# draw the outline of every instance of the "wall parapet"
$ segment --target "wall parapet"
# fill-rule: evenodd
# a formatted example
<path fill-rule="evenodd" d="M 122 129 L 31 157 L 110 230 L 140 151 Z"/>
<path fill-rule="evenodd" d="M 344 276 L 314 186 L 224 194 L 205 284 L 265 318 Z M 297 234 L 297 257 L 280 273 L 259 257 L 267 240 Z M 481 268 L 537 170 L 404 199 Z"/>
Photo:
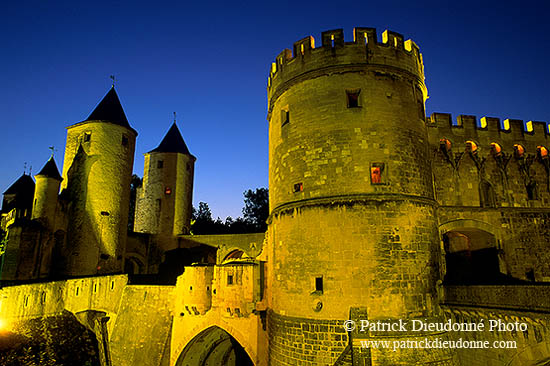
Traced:
<path fill-rule="evenodd" d="M 505 285 L 501 286 L 444 286 L 445 294 L 444 305 L 451 306 L 462 306 L 501 309 L 507 309 L 524 311 L 528 308 L 530 312 L 537 312 L 550 313 L 550 285 Z"/>
<path fill-rule="evenodd" d="M 113 275 L 109 276 L 97 276 L 71 279 L 63 281 L 47 282 L 4 287 L 0 289 L 0 313 L 4 319 L 19 320 L 34 318 L 59 314 L 66 310 L 75 313 L 87 310 L 98 310 L 113 313 L 117 313 L 123 291 L 127 284 L 129 278 L 125 275 Z"/>
<path fill-rule="evenodd" d="M 525 122 L 517 119 L 507 119 L 501 120 L 495 117 L 482 117 L 478 120 L 476 116 L 470 115 L 458 115 L 455 123 L 450 113 L 444 113 L 434 112 L 427 119 L 428 130 L 431 135 L 436 134 L 441 138 L 448 138 L 457 137 L 469 139 L 478 139 L 482 141 L 496 140 L 506 142 L 518 142 L 525 141 L 529 143 L 544 143 L 548 141 L 550 134 L 550 130 L 547 122 L 530 120 Z"/>
<path fill-rule="evenodd" d="M 404 37 L 400 34 L 386 29 L 382 34 L 382 40 L 378 42 L 376 28 L 358 27 L 353 30 L 354 38 L 352 42 L 345 42 L 343 29 L 328 30 L 321 34 L 321 47 L 315 47 L 315 40 L 312 36 L 308 36 L 294 43 L 293 50 L 285 49 L 277 56 L 275 61 L 272 65 L 268 79 L 268 99 L 271 100 L 272 95 L 276 94 L 279 87 L 287 81 L 314 70 L 343 66 L 347 69 L 354 66 L 370 66 L 395 68 L 404 70 L 420 78 L 423 84 L 424 78 L 423 61 L 418 46 L 411 40 L 404 41 Z"/>

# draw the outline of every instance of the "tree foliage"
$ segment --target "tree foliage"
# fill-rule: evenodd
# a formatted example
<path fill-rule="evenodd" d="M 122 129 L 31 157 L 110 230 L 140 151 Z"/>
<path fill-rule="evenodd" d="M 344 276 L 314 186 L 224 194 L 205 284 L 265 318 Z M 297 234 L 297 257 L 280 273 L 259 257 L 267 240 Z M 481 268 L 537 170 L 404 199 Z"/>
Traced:
<path fill-rule="evenodd" d="M 12 331 L 4 331 L 0 333 L 0 366 L 77 366 L 99 366 L 100 364 L 97 338 L 92 331 L 87 329 L 71 314 L 65 311 L 62 315 L 30 319 L 18 323 Z"/>
<path fill-rule="evenodd" d="M 137 189 L 142 186 L 142 178 L 135 174 L 133 174 L 131 179 L 130 190 L 130 203 L 129 207 L 128 226 L 128 231 L 134 231 L 134 223 L 136 206 L 137 194 Z"/>
<path fill-rule="evenodd" d="M 264 188 L 259 188 L 254 191 L 250 190 L 244 192 L 244 200 L 243 217 L 239 217 L 235 219 L 228 217 L 223 221 L 219 218 L 213 219 L 208 204 L 200 201 L 198 209 L 193 208 L 192 219 L 191 232 L 196 235 L 205 234 L 230 234 L 247 233 L 264 232 L 267 228 L 266 222 L 269 212 L 268 201 L 268 189 Z"/>
<path fill-rule="evenodd" d="M 244 199 L 245 206 L 242 211 L 244 216 L 244 220 L 252 225 L 257 232 L 264 232 L 267 228 L 266 220 L 267 220 L 269 213 L 269 196 L 267 188 L 258 188 L 254 191 L 250 190 L 244 192 L 245 201 Z"/>

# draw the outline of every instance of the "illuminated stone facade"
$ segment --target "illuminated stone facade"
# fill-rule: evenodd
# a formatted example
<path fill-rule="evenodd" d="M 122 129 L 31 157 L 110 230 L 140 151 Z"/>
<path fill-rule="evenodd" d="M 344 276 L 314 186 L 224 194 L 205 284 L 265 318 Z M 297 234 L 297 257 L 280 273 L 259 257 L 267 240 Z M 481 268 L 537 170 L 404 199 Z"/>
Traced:
<path fill-rule="evenodd" d="M 0 292 L 0 312 L 12 325 L 33 318 L 50 318 L 69 312 L 98 338 L 98 357 L 103 365 L 181 366 L 186 365 L 512 365 L 550 365 L 550 220 L 550 161 L 547 150 L 549 132 L 546 123 L 459 116 L 454 124 L 449 114 L 435 113 L 426 118 L 424 107 L 427 96 L 422 58 L 418 47 L 395 32 L 385 31 L 380 42 L 373 28 L 355 28 L 352 42 L 345 42 L 342 29 L 322 33 L 320 47 L 315 48 L 313 36 L 304 38 L 277 56 L 268 79 L 269 158 L 270 213 L 267 233 L 232 235 L 189 235 L 195 158 L 190 153 L 174 123 L 159 146 L 145 155 L 143 186 L 136 191 L 135 232 L 125 234 L 136 132 L 129 126 L 113 88 L 87 120 L 69 127 L 60 193 L 57 197 L 60 178 L 53 160 L 48 161 L 31 191 L 27 176 L 5 192 L 3 222 L 8 235 L 1 280 L 7 285 Z M 527 330 L 461 331 L 361 331 L 361 321 L 410 324 L 420 320 L 427 323 L 523 323 Z M 417 342 L 480 341 L 492 345 L 485 349 L 409 346 Z M 16 281 L 55 278 L 60 281 L 22 284 Z M 342 327 L 345 321 L 357 324 L 353 330 Z M 374 347 L 376 342 L 389 342 L 389 347 Z"/>

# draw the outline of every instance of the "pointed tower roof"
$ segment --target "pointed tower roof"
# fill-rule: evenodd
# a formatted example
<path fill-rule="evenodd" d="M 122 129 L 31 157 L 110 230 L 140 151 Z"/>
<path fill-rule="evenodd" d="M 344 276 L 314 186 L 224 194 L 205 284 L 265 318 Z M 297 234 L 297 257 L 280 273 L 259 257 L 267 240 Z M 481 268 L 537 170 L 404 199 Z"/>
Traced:
<path fill-rule="evenodd" d="M 153 150 L 149 151 L 149 153 L 156 152 L 171 152 L 180 153 L 188 155 L 191 155 L 176 124 L 175 122 L 174 122 L 161 142 L 158 147 Z"/>
<path fill-rule="evenodd" d="M 89 116 L 84 122 L 89 121 L 105 121 L 132 129 L 131 128 L 128 121 L 126 117 L 117 94 L 113 86 L 100 102 Z"/>
<path fill-rule="evenodd" d="M 20 178 L 15 181 L 5 192 L 3 192 L 4 195 L 9 194 L 19 194 L 23 193 L 34 192 L 35 183 L 31 177 L 29 175 L 23 174 Z"/>
<path fill-rule="evenodd" d="M 62 179 L 53 157 L 53 155 L 47 162 L 42 169 L 36 176 L 43 176 L 61 181 Z"/>

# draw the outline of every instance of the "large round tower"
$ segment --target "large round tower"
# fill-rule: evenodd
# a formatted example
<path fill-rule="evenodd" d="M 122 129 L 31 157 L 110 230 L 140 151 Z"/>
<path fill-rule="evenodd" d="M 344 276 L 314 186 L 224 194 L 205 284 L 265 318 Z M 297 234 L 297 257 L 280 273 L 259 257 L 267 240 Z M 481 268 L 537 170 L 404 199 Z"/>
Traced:
<path fill-rule="evenodd" d="M 294 364 L 289 354 L 312 364 L 333 364 L 347 344 L 342 325 L 344 320 L 409 320 L 415 318 L 439 319 L 436 283 L 440 276 L 438 267 L 439 245 L 431 170 L 428 157 L 424 104 L 427 97 L 422 59 L 417 46 L 397 33 L 385 31 L 380 43 L 373 28 L 355 28 L 353 42 L 344 42 L 343 30 L 322 32 L 322 46 L 315 49 L 313 36 L 295 42 L 293 51 L 285 50 L 276 57 L 268 81 L 269 160 L 270 213 L 268 235 L 270 306 L 270 362 L 274 365 Z M 374 349 L 360 353 L 375 365 L 404 365 L 448 359 L 445 351 Z M 382 339 L 399 340 L 412 339 L 410 333 L 389 332 Z M 379 333 L 359 332 L 356 337 L 377 338 Z M 416 336 L 431 337 L 435 335 L 416 332 Z M 315 330 L 332 334 L 318 337 Z M 312 353 L 306 345 L 314 346 Z"/>
<path fill-rule="evenodd" d="M 130 192 L 130 185 L 137 132 L 130 127 L 117 95 L 113 87 L 106 95 L 86 120 L 67 127 L 67 140 L 64 160 L 62 189 L 66 188 L 68 193 L 63 196 L 70 200 L 68 217 L 69 221 L 67 235 L 66 266 L 66 275 L 86 275 L 100 273 L 114 273 L 122 270 L 122 259 L 126 243 Z"/>

